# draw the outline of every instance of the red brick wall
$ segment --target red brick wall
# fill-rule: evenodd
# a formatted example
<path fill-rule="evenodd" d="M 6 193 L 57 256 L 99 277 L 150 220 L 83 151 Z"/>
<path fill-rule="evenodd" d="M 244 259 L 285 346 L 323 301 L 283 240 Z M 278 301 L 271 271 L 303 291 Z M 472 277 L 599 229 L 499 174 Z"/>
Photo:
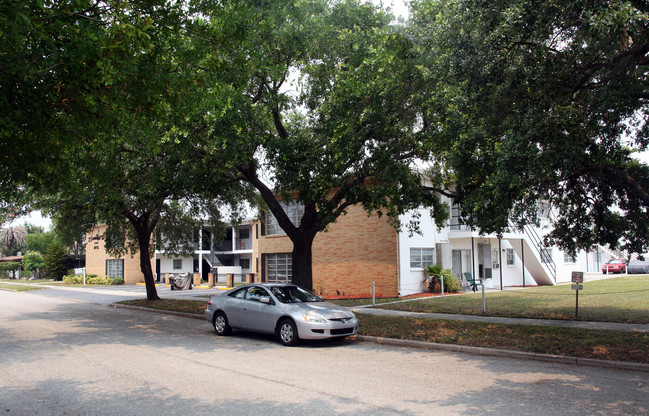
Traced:
<path fill-rule="evenodd" d="M 313 290 L 324 297 L 370 297 L 372 282 L 375 282 L 377 296 L 398 296 L 398 244 L 397 233 L 387 222 L 385 218 L 380 218 L 376 215 L 368 216 L 361 206 L 350 207 L 347 215 L 340 217 L 336 223 L 331 225 L 328 231 L 319 233 L 316 237 L 313 247 Z M 259 253 L 291 253 L 292 245 L 287 236 L 263 236 L 259 242 Z"/>
<path fill-rule="evenodd" d="M 106 226 L 101 225 L 94 228 L 91 232 L 86 235 L 86 274 L 95 274 L 101 276 L 106 276 L 106 260 L 124 258 L 124 283 L 129 284 L 144 283 L 144 277 L 141 271 L 139 261 L 139 253 L 134 256 L 128 254 L 123 257 L 115 257 L 110 255 L 106 252 L 103 239 L 93 239 L 93 237 L 100 236 L 105 232 Z"/>

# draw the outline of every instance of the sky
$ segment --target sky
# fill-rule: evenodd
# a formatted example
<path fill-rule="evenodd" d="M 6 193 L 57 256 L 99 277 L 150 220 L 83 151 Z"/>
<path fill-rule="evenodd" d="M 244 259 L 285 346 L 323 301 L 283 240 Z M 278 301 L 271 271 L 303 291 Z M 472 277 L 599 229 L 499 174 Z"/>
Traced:
<path fill-rule="evenodd" d="M 372 3 L 379 5 L 382 4 L 384 8 L 391 8 L 393 14 L 397 17 L 402 17 L 407 18 L 409 14 L 408 9 L 406 5 L 405 0 L 372 0 Z"/>

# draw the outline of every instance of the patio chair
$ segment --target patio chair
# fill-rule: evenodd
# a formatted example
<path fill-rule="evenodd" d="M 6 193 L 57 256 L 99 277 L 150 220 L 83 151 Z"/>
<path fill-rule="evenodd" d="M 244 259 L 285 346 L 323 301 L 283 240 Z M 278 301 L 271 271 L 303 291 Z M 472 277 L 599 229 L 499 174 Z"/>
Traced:
<path fill-rule="evenodd" d="M 482 281 L 479 279 L 475 279 L 471 273 L 465 271 L 464 276 L 466 280 L 466 281 L 470 283 L 470 287 L 473 289 L 471 290 L 475 292 L 478 290 L 478 286 L 482 286 Z"/>

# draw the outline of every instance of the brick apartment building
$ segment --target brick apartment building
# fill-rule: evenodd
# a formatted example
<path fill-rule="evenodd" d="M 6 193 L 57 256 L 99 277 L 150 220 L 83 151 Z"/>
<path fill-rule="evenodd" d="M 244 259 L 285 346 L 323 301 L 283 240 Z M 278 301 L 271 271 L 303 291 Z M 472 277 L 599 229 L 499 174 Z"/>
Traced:
<path fill-rule="evenodd" d="M 313 291 L 324 297 L 370 297 L 373 285 L 378 297 L 404 296 L 422 292 L 425 287 L 425 266 L 439 263 L 460 279 L 467 274 L 483 279 L 484 286 L 493 289 L 515 286 L 549 285 L 570 281 L 572 271 L 599 272 L 602 264 L 616 255 L 601 247 L 572 257 L 555 248 L 539 246 L 540 236 L 530 237 L 531 233 L 541 232 L 542 228 L 508 232 L 501 236 L 483 235 L 462 225 L 458 207 L 449 200 L 450 224 L 439 228 L 424 207 L 401 218 L 403 224 L 415 216 L 419 220 L 421 235 L 397 231 L 389 225 L 385 217 L 369 215 L 359 206 L 354 206 L 325 232 L 318 233 L 312 247 Z M 245 281 L 246 275 L 253 274 L 256 280 L 266 282 L 290 282 L 292 244 L 271 214 L 265 214 L 263 221 L 251 219 L 230 227 L 222 241 L 216 241 L 208 228 L 198 232 L 194 255 L 190 257 L 174 256 L 157 249 L 152 259 L 158 280 L 168 273 L 199 273 L 206 282 L 209 273 L 215 273 L 218 282 L 224 282 L 226 274 L 234 273 L 236 282 Z M 143 282 L 138 256 L 112 257 L 106 253 L 101 236 L 106 226 L 100 226 L 87 235 L 86 262 L 88 273 L 124 278 L 126 284 Z M 300 204 L 283 204 L 290 219 L 297 225 L 303 213 Z"/>

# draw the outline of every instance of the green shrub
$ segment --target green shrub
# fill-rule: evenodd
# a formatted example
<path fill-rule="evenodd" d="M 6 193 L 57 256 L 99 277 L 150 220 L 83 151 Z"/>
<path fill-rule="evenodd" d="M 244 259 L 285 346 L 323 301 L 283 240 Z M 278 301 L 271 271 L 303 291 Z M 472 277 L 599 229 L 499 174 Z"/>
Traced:
<path fill-rule="evenodd" d="M 112 279 L 108 277 L 100 276 L 93 274 L 86 274 L 86 284 L 91 285 L 120 285 L 124 284 L 124 278 L 116 278 Z M 73 274 L 68 274 L 63 277 L 63 281 L 68 284 L 83 284 L 83 276 L 76 276 Z"/>
<path fill-rule="evenodd" d="M 69 275 L 70 274 L 63 276 L 63 281 L 67 284 L 82 284 L 83 282 L 83 276 Z"/>
<path fill-rule="evenodd" d="M 444 291 L 448 293 L 456 293 L 461 291 L 461 284 L 459 280 L 452 275 L 452 271 L 449 269 L 443 269 L 441 265 L 434 265 L 432 266 L 428 266 L 426 270 L 428 275 L 430 276 L 429 291 L 432 292 L 441 292 L 441 279 L 443 275 L 444 287 Z"/>
<path fill-rule="evenodd" d="M 86 278 L 86 284 L 101 285 L 109 285 L 111 284 L 111 280 L 109 277 L 93 275 L 87 275 Z"/>
<path fill-rule="evenodd" d="M 62 243 L 56 242 L 48 248 L 48 249 L 44 259 L 44 270 L 48 277 L 55 279 L 60 281 L 67 271 L 66 261 L 67 248 Z"/>

